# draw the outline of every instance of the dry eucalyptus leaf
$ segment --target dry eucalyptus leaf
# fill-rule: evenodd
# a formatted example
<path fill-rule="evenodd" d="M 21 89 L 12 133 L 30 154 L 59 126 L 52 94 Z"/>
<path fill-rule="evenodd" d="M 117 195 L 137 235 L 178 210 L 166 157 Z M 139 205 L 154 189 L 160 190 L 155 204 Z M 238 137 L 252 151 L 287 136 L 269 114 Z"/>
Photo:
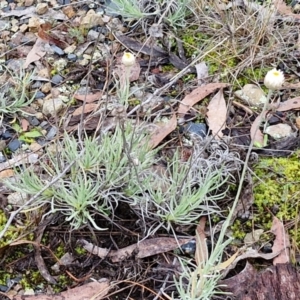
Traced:
<path fill-rule="evenodd" d="M 205 218 L 204 216 L 200 218 L 199 223 L 197 226 L 196 231 L 196 247 L 195 258 L 197 266 L 204 266 L 205 263 L 208 259 L 208 252 L 206 240 L 207 240 L 205 233 L 205 229 L 206 217 Z"/>
<path fill-rule="evenodd" d="M 272 228 L 271 226 L 271 231 L 275 236 L 275 238 L 272 249 L 273 253 L 279 252 L 279 255 L 275 257 L 273 261 L 273 265 L 289 263 L 290 261 L 289 255 L 290 253 L 289 249 L 290 247 L 289 237 L 287 232 L 284 227 L 284 225 L 278 218 L 274 216 L 273 219 Z"/>
<path fill-rule="evenodd" d="M 223 89 L 221 88 L 217 94 L 212 98 L 207 108 L 208 109 L 207 116 L 207 122 L 209 127 L 212 132 L 212 134 L 216 136 L 216 138 L 221 138 L 223 135 L 222 130 L 225 129 L 226 125 L 227 108 L 225 99 L 223 93 Z"/>
<path fill-rule="evenodd" d="M 93 94 L 76 94 L 75 93 L 74 98 L 81 101 L 86 101 L 86 103 L 91 103 L 95 101 L 100 99 L 101 98 L 103 93 L 101 92 L 103 91 L 99 91 Z"/>
<path fill-rule="evenodd" d="M 180 114 L 186 114 L 192 106 L 212 93 L 216 90 L 220 88 L 224 88 L 230 85 L 226 83 L 209 83 L 209 84 L 197 88 L 193 90 L 190 94 L 186 95 L 179 105 L 178 112 Z"/>
<path fill-rule="evenodd" d="M 111 250 L 104 248 L 97 247 L 93 244 L 86 241 L 86 240 L 82 239 L 79 241 L 83 244 L 83 248 L 89 252 L 100 257 L 100 258 L 104 258 L 108 257 L 114 262 L 118 262 L 123 260 L 135 253 L 137 258 L 143 258 L 155 255 L 160 253 L 164 253 L 176 249 L 185 244 L 191 241 L 191 239 L 183 239 L 167 238 L 161 237 L 163 238 L 155 238 L 144 240 L 140 242 L 118 250 Z"/>
<path fill-rule="evenodd" d="M 25 61 L 24 68 L 26 68 L 28 67 L 30 63 L 40 60 L 46 54 L 45 47 L 45 43 L 41 38 L 37 38 L 37 39 L 34 45 L 31 50 L 28 54 Z"/>
<path fill-rule="evenodd" d="M 17 295 L 12 298 L 15 300 L 21 300 L 26 298 L 26 300 L 63 300 L 61 299 L 68 300 L 88 299 L 99 300 L 104 299 L 108 292 L 110 287 L 108 279 L 103 278 L 98 281 L 93 281 L 77 287 L 68 289 L 68 290 L 55 295 L 47 295 L 39 294 L 31 296 L 25 296 L 21 295 Z"/>
<path fill-rule="evenodd" d="M 295 109 L 300 109 L 300 97 L 295 97 L 297 98 L 293 98 L 286 101 L 282 102 L 279 103 L 278 107 L 276 107 L 276 110 L 281 112 L 290 110 Z"/>
<path fill-rule="evenodd" d="M 251 138 L 254 142 L 254 146 L 260 148 L 267 146 L 265 144 L 264 136 L 260 129 L 258 128 L 261 122 L 261 120 L 265 118 L 266 112 L 259 114 L 253 123 L 250 130 L 250 136 Z"/>
<path fill-rule="evenodd" d="M 150 138 L 149 143 L 150 148 L 152 149 L 159 145 L 160 142 L 169 134 L 174 130 L 176 129 L 177 123 L 177 119 L 175 113 L 170 120 L 167 121 L 169 122 L 162 122 L 158 124 L 155 124 L 156 128 L 151 134 Z"/>

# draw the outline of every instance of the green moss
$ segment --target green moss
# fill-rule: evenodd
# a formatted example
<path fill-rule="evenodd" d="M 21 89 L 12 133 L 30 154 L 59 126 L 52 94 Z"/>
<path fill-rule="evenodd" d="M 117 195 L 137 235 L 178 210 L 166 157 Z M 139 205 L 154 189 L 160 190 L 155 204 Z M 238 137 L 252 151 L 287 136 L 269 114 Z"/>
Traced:
<path fill-rule="evenodd" d="M 8 245 L 13 241 L 15 241 L 20 234 L 18 229 L 17 228 L 13 226 L 9 226 L 9 227 L 4 236 L 0 241 L 0 247 L 5 247 L 3 246 Z M 0 211 L 0 230 L 1 232 L 4 228 L 7 222 L 7 219 L 5 214 L 1 209 Z"/>
<path fill-rule="evenodd" d="M 80 255 L 84 255 L 88 252 L 81 246 L 76 246 L 78 247 L 74 247 L 76 248 L 74 249 L 76 254 Z"/>
<path fill-rule="evenodd" d="M 56 249 L 55 251 L 55 255 L 59 258 L 61 258 L 66 252 L 65 245 L 62 243 L 60 243 Z"/>
<path fill-rule="evenodd" d="M 266 74 L 269 70 L 270 69 L 264 68 L 256 68 L 254 69 L 249 67 L 249 68 L 244 69 L 243 71 L 238 77 L 234 84 L 234 89 L 239 89 L 245 85 L 248 84 L 255 82 L 258 82 L 263 79 Z M 266 93 L 267 91 L 263 85 L 262 84 L 261 87 Z"/>
<path fill-rule="evenodd" d="M 208 35 L 198 31 L 198 27 L 197 26 L 193 26 L 188 29 L 185 29 L 183 33 L 180 36 L 181 39 L 183 43 L 183 49 L 184 47 L 186 57 L 190 58 L 191 57 L 198 55 L 200 50 L 203 46 L 208 41 L 210 37 Z"/>
<path fill-rule="evenodd" d="M 163 66 L 162 67 L 162 71 L 164 72 L 179 71 L 171 64 L 167 64 Z"/>
<path fill-rule="evenodd" d="M 268 232 L 272 226 L 273 214 L 285 224 L 288 223 L 296 224 L 287 231 L 297 247 L 300 247 L 300 236 L 297 229 L 299 225 L 298 217 L 300 200 L 300 162 L 299 158 L 300 152 L 296 152 L 293 156 L 285 158 L 264 158 L 255 166 L 254 170 L 257 177 L 254 181 L 254 201 L 253 220 L 247 222 L 242 224 L 239 220 L 236 220 L 232 227 L 234 237 L 242 238 L 242 233 L 250 232 L 254 226 L 254 229 L 261 228 Z M 266 234 L 264 238 L 268 239 L 272 238 L 271 235 Z"/>

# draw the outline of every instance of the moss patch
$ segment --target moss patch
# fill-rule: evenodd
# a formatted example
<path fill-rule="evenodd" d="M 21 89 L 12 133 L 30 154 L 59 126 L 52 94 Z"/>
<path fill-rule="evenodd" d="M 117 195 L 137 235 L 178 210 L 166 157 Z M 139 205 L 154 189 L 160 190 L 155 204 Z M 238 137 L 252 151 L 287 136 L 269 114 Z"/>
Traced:
<path fill-rule="evenodd" d="M 271 230 L 273 215 L 280 219 L 285 225 L 289 224 L 288 231 L 291 239 L 296 247 L 300 247 L 300 234 L 298 233 L 299 221 L 298 219 L 300 199 L 300 152 L 296 152 L 293 156 L 285 158 L 264 158 L 255 166 L 254 171 L 258 178 L 254 179 L 254 202 L 253 219 L 243 222 L 237 219 L 232 227 L 234 237 L 242 240 L 247 232 L 251 232 L 252 228 L 256 229 L 261 227 L 265 232 Z M 264 237 L 269 240 L 271 235 L 265 234 Z"/>

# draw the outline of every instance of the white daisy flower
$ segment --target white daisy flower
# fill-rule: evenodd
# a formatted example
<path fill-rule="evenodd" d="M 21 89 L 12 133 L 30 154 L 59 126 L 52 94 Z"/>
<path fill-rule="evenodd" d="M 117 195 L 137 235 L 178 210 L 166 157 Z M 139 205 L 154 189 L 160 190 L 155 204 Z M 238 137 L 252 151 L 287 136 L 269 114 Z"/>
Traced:
<path fill-rule="evenodd" d="M 264 79 L 264 84 L 267 88 L 271 90 L 275 90 L 281 88 L 285 80 L 283 72 L 280 70 L 278 70 L 275 68 L 269 71 L 268 71 Z"/>
<path fill-rule="evenodd" d="M 123 57 L 122 55 L 122 59 L 121 61 L 124 66 L 129 67 L 134 65 L 135 63 L 135 59 L 134 55 L 128 52 L 124 52 Z"/>

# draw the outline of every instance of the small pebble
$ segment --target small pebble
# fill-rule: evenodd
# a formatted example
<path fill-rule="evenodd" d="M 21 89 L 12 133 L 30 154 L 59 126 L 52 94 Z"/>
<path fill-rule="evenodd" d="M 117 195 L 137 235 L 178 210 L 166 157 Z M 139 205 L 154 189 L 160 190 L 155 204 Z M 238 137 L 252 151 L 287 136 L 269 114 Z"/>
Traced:
<path fill-rule="evenodd" d="M 6 161 L 6 159 L 2 152 L 0 152 L 0 163 L 2 163 Z"/>
<path fill-rule="evenodd" d="M 195 134 L 203 138 L 207 135 L 207 130 L 208 132 L 207 125 L 204 123 L 199 123 L 189 122 L 186 128 L 187 132 Z"/>
<path fill-rule="evenodd" d="M 51 82 L 57 85 L 59 84 L 63 81 L 63 77 L 57 74 L 53 76 L 51 81 L 53 81 Z"/>
<path fill-rule="evenodd" d="M 20 7 L 17 7 L 14 9 L 20 11 L 25 9 L 25 7 L 23 6 L 18 6 Z"/>
<path fill-rule="evenodd" d="M 31 87 L 32 89 L 36 89 L 41 87 L 42 84 L 41 81 L 37 81 L 33 83 Z"/>
<path fill-rule="evenodd" d="M 12 138 L 13 135 L 14 134 L 9 131 L 4 131 L 6 132 L 2 133 L 1 138 L 5 140 Z"/>
<path fill-rule="evenodd" d="M 46 136 L 46 140 L 50 140 L 49 141 L 53 139 L 57 133 L 57 131 L 58 131 L 56 127 L 53 126 L 49 131 Z"/>
<path fill-rule="evenodd" d="M 181 246 L 181 249 L 184 254 L 193 256 L 196 250 L 196 242 L 195 240 L 191 240 L 191 241 Z"/>
<path fill-rule="evenodd" d="M 45 97 L 45 94 L 43 92 L 39 91 L 38 90 L 35 96 L 35 99 L 40 99 Z"/>
<path fill-rule="evenodd" d="M 45 3 L 38 3 L 36 7 L 36 12 L 38 15 L 42 15 L 46 13 L 48 10 L 48 5 Z"/>
<path fill-rule="evenodd" d="M 30 116 L 26 119 L 29 121 L 30 125 L 34 126 L 38 126 L 40 123 L 40 122 L 37 118 L 33 116 Z"/>
<path fill-rule="evenodd" d="M 77 56 L 76 55 L 71 53 L 70 55 L 69 53 L 67 57 L 69 61 L 75 62 L 77 60 Z"/>
<path fill-rule="evenodd" d="M 21 141 L 17 140 L 19 139 L 15 139 L 10 142 L 9 143 L 7 147 L 13 152 L 14 152 L 20 148 L 22 144 Z"/>
<path fill-rule="evenodd" d="M 0 285 L 0 291 L 2 292 L 6 292 L 8 290 L 8 286 L 4 285 Z"/>
<path fill-rule="evenodd" d="M 60 56 L 64 55 L 65 53 L 63 50 L 55 45 L 51 45 L 51 47 L 54 52 L 55 53 L 59 55 Z"/>
<path fill-rule="evenodd" d="M 266 133 L 272 137 L 277 140 L 282 138 L 290 136 L 292 133 L 292 128 L 288 124 L 284 124 L 280 123 L 280 124 L 268 126 L 265 131 Z"/>

